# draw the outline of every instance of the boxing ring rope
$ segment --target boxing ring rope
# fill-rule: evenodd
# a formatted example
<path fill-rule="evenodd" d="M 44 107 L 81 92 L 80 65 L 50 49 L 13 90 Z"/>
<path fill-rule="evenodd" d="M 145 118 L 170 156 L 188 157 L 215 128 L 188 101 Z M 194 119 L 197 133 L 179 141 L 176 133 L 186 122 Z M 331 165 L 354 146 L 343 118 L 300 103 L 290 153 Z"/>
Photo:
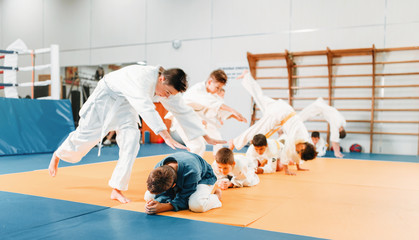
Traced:
<path fill-rule="evenodd" d="M 5 65 L 9 55 L 10 56 L 16 58 L 15 63 L 8 66 L 0 66 L 0 74 L 6 74 L 6 72 L 12 71 L 16 72 L 21 71 L 32 71 L 32 81 L 25 83 L 16 83 L 16 76 L 3 76 L 4 83 L 0 83 L 0 89 L 6 87 L 31 87 L 32 93 L 32 100 L 34 97 L 34 86 L 44 86 L 51 85 L 51 96 L 44 98 L 53 99 L 60 99 L 60 93 L 61 89 L 60 85 L 59 52 L 59 45 L 51 45 L 51 48 L 46 48 L 31 50 L 26 49 L 12 50 L 0 50 L 0 54 L 5 54 L 0 56 L 0 59 L 4 59 Z M 45 81 L 39 82 L 35 82 L 35 71 L 47 69 L 49 68 L 51 69 L 50 74 L 52 79 Z M 35 66 L 35 58 L 36 54 L 43 54 L 45 53 L 50 53 L 50 63 L 43 65 Z M 31 55 L 32 66 L 18 67 L 17 64 L 17 55 Z M 17 93 L 9 96 L 5 93 L 6 97 L 17 98 Z M 20 44 L 25 44 L 20 40 L 16 40 Z M 13 62 L 14 59 L 10 59 L 12 60 L 7 62 Z"/>

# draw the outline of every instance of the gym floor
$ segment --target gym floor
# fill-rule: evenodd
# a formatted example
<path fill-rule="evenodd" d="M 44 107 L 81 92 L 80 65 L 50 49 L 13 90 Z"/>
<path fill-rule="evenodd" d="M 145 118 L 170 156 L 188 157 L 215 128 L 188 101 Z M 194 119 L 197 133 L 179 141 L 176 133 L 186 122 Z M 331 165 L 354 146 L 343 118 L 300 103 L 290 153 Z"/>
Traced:
<path fill-rule="evenodd" d="M 92 149 L 79 164 L 60 163 L 57 177 L 51 178 L 46 170 L 52 153 L 0 157 L 0 239 L 209 239 L 220 238 L 245 240 L 250 239 L 418 239 L 417 223 L 419 219 L 419 156 L 346 153 L 344 160 L 333 158 L 330 151 L 326 157 L 307 162 L 303 165 L 311 170 L 306 172 L 298 172 L 296 176 L 287 176 L 282 172 L 271 174 L 260 175 L 261 181 L 257 186 L 223 191 L 223 207 L 199 214 L 188 211 L 168 212 L 160 215 L 150 216 L 144 213 L 144 203 L 145 181 L 149 172 L 160 159 L 175 151 L 163 144 L 144 144 L 141 148 L 133 169 L 129 190 L 124 193 L 133 201 L 125 205 L 109 199 L 111 190 L 107 184 L 118 157 L 118 150 L 116 146 L 103 148 L 101 156 L 97 158 L 97 148 Z M 204 157 L 207 161 L 212 162 L 212 152 L 207 152 Z"/>

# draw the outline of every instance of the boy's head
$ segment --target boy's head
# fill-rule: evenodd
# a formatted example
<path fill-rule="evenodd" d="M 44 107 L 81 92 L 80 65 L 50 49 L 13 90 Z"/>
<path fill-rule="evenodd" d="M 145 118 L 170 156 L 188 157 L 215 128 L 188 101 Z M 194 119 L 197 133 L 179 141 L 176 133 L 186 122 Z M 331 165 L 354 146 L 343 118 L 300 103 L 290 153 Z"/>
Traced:
<path fill-rule="evenodd" d="M 171 95 L 175 95 L 180 92 L 185 92 L 188 86 L 187 77 L 186 73 L 181 69 L 177 68 L 172 68 L 174 69 L 169 69 L 167 70 L 161 69 L 155 91 L 155 94 L 161 97 L 168 97 Z"/>
<path fill-rule="evenodd" d="M 346 137 L 346 132 L 344 128 L 342 127 L 340 127 L 339 132 L 339 138 L 342 139 Z"/>
<path fill-rule="evenodd" d="M 311 138 L 313 143 L 315 146 L 318 142 L 320 138 L 320 133 L 316 131 L 314 131 L 313 133 L 312 131 Z"/>
<path fill-rule="evenodd" d="M 206 83 L 206 88 L 209 93 L 216 94 L 222 89 L 227 82 L 227 76 L 225 72 L 223 70 L 219 69 L 218 70 L 214 70 L 210 75 Z"/>
<path fill-rule="evenodd" d="M 254 136 L 251 143 L 252 143 L 256 152 L 260 155 L 262 155 L 266 150 L 268 143 L 267 145 L 267 140 L 265 135 L 261 134 L 258 134 Z"/>
<path fill-rule="evenodd" d="M 310 143 L 306 142 L 302 143 L 300 143 L 296 144 L 296 150 L 297 152 L 300 156 L 302 160 L 313 160 L 317 155 L 316 149 L 314 145 Z"/>
<path fill-rule="evenodd" d="M 176 170 L 170 166 L 166 165 L 163 165 L 152 170 L 148 177 L 147 182 L 147 188 L 150 193 L 155 194 L 159 194 L 164 192 L 168 190 L 174 186 L 176 184 L 177 174 Z"/>
<path fill-rule="evenodd" d="M 218 150 L 215 156 L 215 160 L 217 165 L 218 170 L 224 175 L 226 175 L 231 172 L 234 166 L 235 166 L 234 155 L 232 151 L 228 148 L 220 148 L 222 149 Z"/>

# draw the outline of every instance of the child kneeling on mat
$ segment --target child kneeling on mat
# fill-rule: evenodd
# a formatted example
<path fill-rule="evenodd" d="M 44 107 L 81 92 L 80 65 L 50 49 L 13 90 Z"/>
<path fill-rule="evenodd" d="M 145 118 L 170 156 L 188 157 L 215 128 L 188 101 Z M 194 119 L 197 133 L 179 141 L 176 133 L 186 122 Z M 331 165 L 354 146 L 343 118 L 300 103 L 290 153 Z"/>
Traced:
<path fill-rule="evenodd" d="M 256 174 L 252 168 L 248 168 L 248 164 L 249 160 L 245 156 L 241 155 L 234 155 L 232 151 L 228 148 L 222 148 L 218 150 L 215 156 L 215 160 L 212 165 L 218 180 L 217 185 L 220 189 L 225 190 L 229 188 L 236 187 L 240 187 L 253 186 L 259 183 L 259 178 Z"/>
<path fill-rule="evenodd" d="M 253 168 L 257 174 L 268 173 L 273 173 L 281 169 L 280 164 L 280 154 L 284 146 L 281 142 L 271 139 L 267 139 L 265 135 L 261 134 L 256 134 L 251 141 L 252 145 L 247 149 L 246 156 L 249 160 L 249 167 Z"/>
<path fill-rule="evenodd" d="M 206 161 L 196 154 L 188 152 L 181 152 L 172 154 L 160 161 L 150 173 L 147 180 L 147 190 L 144 197 L 146 201 L 145 210 L 146 214 L 154 214 L 172 210 L 176 211 L 188 209 L 194 212 L 205 212 L 211 209 L 221 207 L 221 191 L 217 188 L 213 194 L 214 185 L 217 179 L 211 167 Z"/>

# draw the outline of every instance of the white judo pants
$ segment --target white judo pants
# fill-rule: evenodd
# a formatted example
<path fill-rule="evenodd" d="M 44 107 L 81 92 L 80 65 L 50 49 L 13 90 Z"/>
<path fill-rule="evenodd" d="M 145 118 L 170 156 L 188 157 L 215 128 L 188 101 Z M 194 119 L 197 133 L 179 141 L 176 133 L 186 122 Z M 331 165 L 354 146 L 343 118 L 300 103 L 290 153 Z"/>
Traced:
<path fill-rule="evenodd" d="M 276 127 L 279 123 L 291 113 L 294 112 L 293 108 L 287 104 L 281 101 L 273 99 L 264 95 L 261 88 L 250 74 L 246 74 L 242 81 L 242 85 L 251 95 L 257 106 L 260 108 L 263 115 L 257 122 L 240 135 L 233 140 L 235 147 L 239 150 L 243 147 L 257 134 L 265 134 Z"/>
<path fill-rule="evenodd" d="M 117 99 L 112 97 L 112 91 L 101 81 L 80 111 L 80 118 L 79 125 L 76 130 L 72 132 L 56 151 L 56 155 L 62 160 L 73 163 L 79 162 L 95 145 L 99 143 L 104 136 L 110 131 L 116 130 L 116 141 L 119 147 L 119 158 L 117 164 L 109 181 L 109 186 L 123 191 L 127 190 L 133 164 L 140 148 L 140 132 L 138 128 L 138 116 L 126 100 L 120 101 L 117 105 Z"/>
<path fill-rule="evenodd" d="M 189 208 L 192 212 L 202 213 L 208 211 L 212 209 L 221 207 L 223 205 L 217 196 L 217 195 L 211 193 L 215 185 L 199 184 L 198 183 L 196 191 L 191 195 L 188 202 Z M 151 193 L 147 190 L 144 196 L 144 200 L 147 201 L 154 199 L 155 195 Z"/>

